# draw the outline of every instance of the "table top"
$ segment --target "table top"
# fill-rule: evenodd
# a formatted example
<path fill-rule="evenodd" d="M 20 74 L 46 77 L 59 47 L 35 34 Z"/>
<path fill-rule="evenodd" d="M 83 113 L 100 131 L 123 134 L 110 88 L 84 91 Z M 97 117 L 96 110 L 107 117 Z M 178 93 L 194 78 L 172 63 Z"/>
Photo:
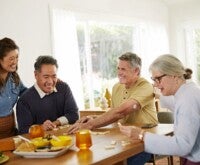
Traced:
<path fill-rule="evenodd" d="M 25 164 L 34 165 L 38 163 L 45 165 L 49 164 L 64 165 L 68 164 L 71 165 L 84 165 L 93 164 L 91 165 L 113 164 L 124 160 L 131 156 L 144 151 L 144 146 L 143 142 L 132 143 L 130 139 L 120 133 L 119 128 L 104 127 L 96 130 L 92 131 L 92 140 L 93 144 L 90 150 L 80 150 L 74 145 L 64 154 L 58 157 L 52 158 L 41 158 L 43 159 L 35 158 L 25 158 L 18 156 L 9 151 L 3 153 L 7 155 L 11 158 L 6 164 L 8 165 Z M 146 129 L 146 131 L 152 132 L 157 134 L 168 135 L 173 134 L 173 124 L 157 124 L 159 125 L 153 128 Z M 56 135 L 60 135 L 66 132 L 67 128 L 63 128 L 56 131 L 50 132 Z M 117 142 L 113 149 L 106 149 L 106 146 L 110 146 L 113 141 Z M 75 143 L 75 139 L 74 135 L 72 135 L 74 143 Z M 1 144 L 1 139 L 0 142 Z"/>

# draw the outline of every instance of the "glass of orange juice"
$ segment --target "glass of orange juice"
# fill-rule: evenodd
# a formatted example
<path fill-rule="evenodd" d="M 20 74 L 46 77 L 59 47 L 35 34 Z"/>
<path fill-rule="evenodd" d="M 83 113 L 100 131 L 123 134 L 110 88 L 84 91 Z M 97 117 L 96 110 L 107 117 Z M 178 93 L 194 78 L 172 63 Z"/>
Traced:
<path fill-rule="evenodd" d="M 81 149 L 89 149 L 92 145 L 92 140 L 90 132 L 90 130 L 85 129 L 81 129 L 83 130 L 78 130 L 80 131 L 76 132 L 76 145 L 79 149 L 83 150 Z"/>
<path fill-rule="evenodd" d="M 44 135 L 44 131 L 41 125 L 32 125 L 29 129 L 29 134 L 30 138 L 43 137 Z"/>
<path fill-rule="evenodd" d="M 86 165 L 87 164 L 91 164 L 93 160 L 93 152 L 89 149 L 83 149 L 85 150 L 80 150 L 77 152 L 77 156 L 79 164 Z"/>

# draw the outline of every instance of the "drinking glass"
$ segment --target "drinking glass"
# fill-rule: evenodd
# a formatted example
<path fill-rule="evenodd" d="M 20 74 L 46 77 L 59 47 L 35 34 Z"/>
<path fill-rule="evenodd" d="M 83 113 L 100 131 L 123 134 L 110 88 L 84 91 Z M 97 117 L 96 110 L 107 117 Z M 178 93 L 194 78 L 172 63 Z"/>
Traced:
<path fill-rule="evenodd" d="M 83 130 L 78 130 L 80 131 L 76 132 L 76 145 L 79 149 L 83 150 L 81 149 L 89 149 L 92 145 L 92 140 L 90 132 L 90 130 L 85 129 L 81 129 Z"/>
<path fill-rule="evenodd" d="M 79 164 L 86 165 L 91 164 L 93 160 L 93 152 L 89 149 L 83 149 L 85 150 L 80 150 L 77 152 L 77 156 Z"/>

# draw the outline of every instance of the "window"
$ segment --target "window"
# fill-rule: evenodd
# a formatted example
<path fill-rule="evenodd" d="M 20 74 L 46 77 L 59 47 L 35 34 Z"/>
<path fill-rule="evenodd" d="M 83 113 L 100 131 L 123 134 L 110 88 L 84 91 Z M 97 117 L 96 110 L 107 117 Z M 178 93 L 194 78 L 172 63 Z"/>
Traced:
<path fill-rule="evenodd" d="M 104 95 L 107 87 L 111 93 L 113 85 L 118 81 L 116 73 L 117 69 L 117 61 L 119 56 L 124 53 L 130 51 L 139 55 L 142 59 L 142 76 L 150 80 L 150 77 L 148 69 L 150 63 L 155 59 L 157 55 L 168 53 L 168 39 L 165 24 L 154 22 L 133 22 L 131 17 L 128 22 L 123 22 L 121 21 L 129 19 L 115 16 L 114 17 L 101 14 L 101 20 L 98 14 L 91 13 L 79 13 L 58 9 L 52 9 L 52 27 L 53 49 L 53 54 L 58 61 L 59 68 L 58 73 L 59 78 L 67 82 L 71 88 L 80 109 L 87 108 L 101 107 L 103 100 L 101 99 Z"/>
<path fill-rule="evenodd" d="M 123 53 L 128 51 L 132 51 L 133 36 L 133 32 L 134 28 L 131 26 L 108 24 L 96 22 L 78 22 L 76 28 L 77 26 L 77 31 L 79 50 L 79 55 L 80 61 L 81 71 L 84 93 L 85 107 L 87 108 L 95 106 L 96 107 L 101 107 L 101 99 L 104 93 L 106 88 L 112 89 L 112 87 L 116 81 L 117 73 L 116 75 L 117 61 L 118 57 Z"/>
<path fill-rule="evenodd" d="M 186 27 L 185 29 L 186 43 L 186 67 L 188 67 L 192 69 L 193 71 L 192 78 L 195 82 L 200 83 L 200 29 L 196 24 L 195 26 L 191 24 L 191 25 Z"/>
<path fill-rule="evenodd" d="M 195 53 L 196 51 L 197 63 L 196 70 L 198 71 L 197 74 L 197 79 L 199 83 L 200 81 L 200 27 L 199 29 L 195 29 L 195 46 L 196 50 Z"/>

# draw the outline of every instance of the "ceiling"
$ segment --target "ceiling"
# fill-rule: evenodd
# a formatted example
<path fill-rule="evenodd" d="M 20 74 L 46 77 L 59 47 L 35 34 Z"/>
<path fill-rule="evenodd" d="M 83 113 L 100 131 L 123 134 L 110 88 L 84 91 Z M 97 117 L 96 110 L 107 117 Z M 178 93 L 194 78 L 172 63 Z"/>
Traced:
<path fill-rule="evenodd" d="M 168 5 L 174 5 L 181 4 L 189 2 L 192 2 L 192 0 L 161 0 Z"/>

